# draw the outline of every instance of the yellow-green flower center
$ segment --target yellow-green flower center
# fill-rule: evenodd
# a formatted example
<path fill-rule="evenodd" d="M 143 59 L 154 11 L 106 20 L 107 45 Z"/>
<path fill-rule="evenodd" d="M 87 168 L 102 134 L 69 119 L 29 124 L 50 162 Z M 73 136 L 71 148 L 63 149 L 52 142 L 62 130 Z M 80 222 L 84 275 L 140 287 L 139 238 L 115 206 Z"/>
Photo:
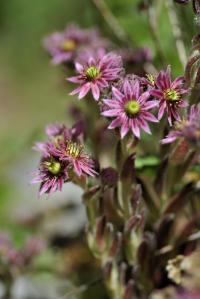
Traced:
<path fill-rule="evenodd" d="M 97 79 L 95 78 L 99 77 L 100 73 L 99 67 L 98 69 L 96 66 L 92 66 L 88 68 L 85 73 L 88 79 Z"/>
<path fill-rule="evenodd" d="M 174 101 L 178 101 L 180 99 L 180 95 L 179 94 L 176 90 L 172 89 L 167 89 L 165 92 L 165 97 L 168 101 L 172 101 L 172 102 Z"/>
<path fill-rule="evenodd" d="M 187 121 L 189 120 L 183 119 L 181 121 L 175 122 L 175 125 L 174 126 L 176 130 L 181 130 L 190 123 Z"/>
<path fill-rule="evenodd" d="M 83 148 L 82 146 L 74 142 L 69 141 L 68 143 L 67 141 L 67 145 L 66 150 L 67 154 L 74 158 L 75 158 L 79 157 L 82 152 Z"/>
<path fill-rule="evenodd" d="M 155 84 L 155 76 L 152 74 L 146 74 L 147 79 L 152 86 L 156 85 Z"/>
<path fill-rule="evenodd" d="M 125 105 L 125 111 L 128 116 L 132 117 L 136 115 L 140 110 L 140 104 L 135 100 L 132 100 L 128 101 Z"/>
<path fill-rule="evenodd" d="M 68 39 L 66 40 L 64 40 L 61 44 L 61 49 L 64 51 L 72 51 L 76 48 L 76 44 L 74 40 Z"/>
<path fill-rule="evenodd" d="M 60 162 L 53 160 L 50 162 L 46 162 L 45 164 L 47 165 L 48 169 L 48 171 L 54 175 L 58 175 L 59 174 L 61 169 L 61 165 Z"/>

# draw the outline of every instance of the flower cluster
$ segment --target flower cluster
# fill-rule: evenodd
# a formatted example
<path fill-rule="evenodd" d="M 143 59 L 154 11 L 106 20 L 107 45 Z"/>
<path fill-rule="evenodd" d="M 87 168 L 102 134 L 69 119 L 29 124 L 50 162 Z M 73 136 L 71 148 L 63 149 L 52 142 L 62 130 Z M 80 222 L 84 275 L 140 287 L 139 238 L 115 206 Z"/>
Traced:
<path fill-rule="evenodd" d="M 60 63 L 69 68 L 64 68 L 69 86 L 74 83 L 76 88 L 69 93 L 79 100 L 83 99 L 81 108 L 73 107 L 71 115 L 80 123 L 68 129 L 64 124 L 54 124 L 46 127 L 47 141 L 36 143 L 35 149 L 41 153 L 41 160 L 32 183 L 40 183 L 40 195 L 61 190 L 64 183 L 71 181 L 83 189 L 83 202 L 86 207 L 88 219 L 87 241 L 90 249 L 99 260 L 111 298 L 131 299 L 136 298 L 166 298 L 157 296 L 167 294 L 169 288 L 176 298 L 185 298 L 190 290 L 183 282 L 188 272 L 184 268 L 186 256 L 198 246 L 199 234 L 199 213 L 193 215 L 198 206 L 199 188 L 199 166 L 200 130 L 200 107 L 196 96 L 199 86 L 194 87 L 193 77 L 197 74 L 196 82 L 198 86 L 199 72 L 191 62 L 187 65 L 186 75 L 173 78 L 170 65 L 158 72 L 153 64 L 151 53 L 147 48 L 120 48 L 112 43 L 106 43 L 96 31 L 81 29 L 75 26 L 70 26 L 63 32 L 54 34 L 46 39 L 45 46 L 56 64 Z M 95 154 L 95 162 L 84 150 L 86 139 L 91 152 Z M 179 143 L 165 148 L 163 144 L 172 143 L 178 139 Z M 185 208 L 189 198 L 193 201 L 190 209 Z M 176 213 L 182 214 L 180 223 Z M 97 178 L 89 180 L 85 178 L 98 176 Z M 191 289 L 198 290 L 199 284 Z M 146 138 L 145 133 L 153 135 Z M 192 56 L 192 61 L 198 58 Z M 181 3 L 188 1 L 175 1 Z M 174 286 L 179 284 L 180 288 Z"/>
<path fill-rule="evenodd" d="M 63 125 L 57 124 L 47 126 L 46 131 L 48 137 L 48 141 L 41 143 L 36 143 L 35 149 L 41 152 L 42 156 L 38 170 L 36 171 L 34 179 L 32 181 L 33 184 L 40 183 L 40 195 L 46 193 L 51 194 L 58 190 L 62 191 L 63 184 L 68 181 L 72 180 L 73 173 L 80 177 L 85 175 L 94 176 L 97 174 L 94 168 L 94 161 L 85 152 L 83 146 L 80 141 L 80 136 L 81 132 L 78 132 L 76 125 L 71 129 L 69 129 Z"/>

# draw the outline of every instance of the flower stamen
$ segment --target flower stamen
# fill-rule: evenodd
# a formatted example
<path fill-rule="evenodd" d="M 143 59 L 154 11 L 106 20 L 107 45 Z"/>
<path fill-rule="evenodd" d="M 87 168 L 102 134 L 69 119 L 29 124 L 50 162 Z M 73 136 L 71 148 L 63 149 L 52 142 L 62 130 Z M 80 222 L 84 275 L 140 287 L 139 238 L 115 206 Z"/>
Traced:
<path fill-rule="evenodd" d="M 66 150 L 67 154 L 71 156 L 72 158 L 76 158 L 79 157 L 82 152 L 83 148 L 82 146 L 74 142 L 68 141 L 67 144 Z"/>
<path fill-rule="evenodd" d="M 156 79 L 154 75 L 152 74 L 146 74 L 146 77 L 149 82 L 152 86 L 155 86 Z"/>
<path fill-rule="evenodd" d="M 165 96 L 166 100 L 174 102 L 174 101 L 178 101 L 180 100 L 180 96 L 178 92 L 174 89 L 167 89 L 165 92 Z"/>
<path fill-rule="evenodd" d="M 85 73 L 88 79 L 95 79 L 99 77 L 100 73 L 99 67 L 98 69 L 96 66 L 90 66 L 86 71 Z"/>

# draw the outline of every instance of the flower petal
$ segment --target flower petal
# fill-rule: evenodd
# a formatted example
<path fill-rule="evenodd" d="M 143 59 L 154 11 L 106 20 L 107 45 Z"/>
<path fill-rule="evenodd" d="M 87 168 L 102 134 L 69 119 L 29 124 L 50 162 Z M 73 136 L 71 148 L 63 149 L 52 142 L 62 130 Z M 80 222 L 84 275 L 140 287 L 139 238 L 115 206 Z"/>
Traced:
<path fill-rule="evenodd" d="M 124 97 L 124 96 L 117 88 L 113 87 L 112 86 L 112 90 L 113 98 L 114 98 L 119 101 L 122 102 L 122 100 Z"/>
<path fill-rule="evenodd" d="M 84 97 L 85 97 L 85 96 L 89 91 L 91 87 L 91 85 L 89 82 L 81 86 L 79 96 L 78 98 L 81 99 Z"/>
<path fill-rule="evenodd" d="M 118 116 L 121 111 L 120 109 L 109 109 L 111 110 L 104 111 L 101 113 L 103 116 L 110 117 Z"/>
<path fill-rule="evenodd" d="M 100 91 L 98 86 L 96 85 L 98 84 L 91 84 L 91 88 L 93 96 L 96 101 L 99 99 L 100 95 Z"/>

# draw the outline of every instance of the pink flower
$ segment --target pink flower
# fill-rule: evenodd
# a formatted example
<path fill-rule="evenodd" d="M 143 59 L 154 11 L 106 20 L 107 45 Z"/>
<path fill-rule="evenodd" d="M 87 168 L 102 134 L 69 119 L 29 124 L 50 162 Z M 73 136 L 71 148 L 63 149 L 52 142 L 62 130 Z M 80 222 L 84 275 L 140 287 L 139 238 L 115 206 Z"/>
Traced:
<path fill-rule="evenodd" d="M 73 63 L 78 51 L 83 48 L 90 46 L 94 43 L 100 43 L 101 38 L 96 30 L 82 29 L 75 25 L 71 24 L 72 25 L 67 26 L 63 32 L 56 32 L 48 36 L 44 40 L 44 46 L 49 53 L 52 57 L 52 63 L 57 65 L 63 63 Z"/>
<path fill-rule="evenodd" d="M 75 65 L 76 69 L 79 75 L 67 79 L 73 83 L 79 84 L 79 87 L 74 90 L 70 95 L 79 94 L 79 99 L 82 99 L 90 90 L 95 100 L 98 100 L 100 96 L 100 92 L 104 89 L 108 87 L 111 82 L 119 78 L 122 70 L 122 62 L 120 57 L 112 53 L 110 53 L 105 55 L 101 55 L 101 57 L 90 57 L 86 63 L 82 64 L 77 62 Z"/>
<path fill-rule="evenodd" d="M 46 193 L 51 194 L 58 190 L 61 191 L 64 183 L 71 180 L 71 171 L 74 171 L 76 175 L 80 176 L 85 175 L 94 176 L 98 173 L 93 169 L 95 168 L 93 160 L 83 151 L 83 147 L 80 143 L 79 137 L 82 135 L 82 131 L 78 122 L 77 124 L 70 129 L 63 125 L 57 124 L 49 125 L 46 129 L 48 140 L 42 143 L 37 143 L 35 149 L 41 151 L 42 157 L 38 169 L 34 174 L 35 176 L 31 183 L 33 184 L 40 183 L 40 189 L 39 194 L 40 196 Z"/>
<path fill-rule="evenodd" d="M 64 142 L 59 143 L 59 147 L 55 147 L 54 151 L 54 155 L 58 156 L 60 160 L 68 164 L 67 165 L 68 170 L 73 170 L 77 176 L 87 175 L 92 176 L 98 175 L 97 174 L 97 173 L 94 168 L 95 168 L 94 162 L 84 151 L 84 147 L 80 143 L 71 141 L 72 140 L 67 140 Z"/>
<path fill-rule="evenodd" d="M 140 85 L 138 80 L 130 82 L 127 80 L 125 80 L 123 86 L 123 90 L 121 91 L 113 86 L 112 91 L 112 99 L 106 99 L 102 102 L 107 106 L 102 113 L 103 116 L 114 118 L 108 128 L 113 129 L 120 126 L 120 133 L 122 139 L 130 129 L 135 137 L 140 138 L 140 129 L 143 129 L 146 133 L 151 134 L 151 132 L 147 122 L 157 122 L 157 120 L 153 114 L 148 111 L 158 105 L 157 101 L 152 100 L 148 100 L 150 96 L 149 91 L 142 93 L 140 91 Z"/>
<path fill-rule="evenodd" d="M 67 164 L 52 156 L 49 157 L 51 158 L 43 158 L 40 163 L 38 170 L 34 173 L 35 177 L 34 178 L 31 182 L 33 184 L 40 183 L 40 187 L 39 194 L 40 196 L 44 194 L 45 193 L 51 194 L 58 190 L 61 191 L 64 183 L 68 180 Z"/>
<path fill-rule="evenodd" d="M 177 139 L 180 138 L 184 138 L 193 144 L 199 146 L 200 142 L 200 106 L 198 106 L 192 105 L 189 112 L 187 119 L 183 119 L 177 122 L 175 122 L 174 129 L 162 140 L 161 141 L 162 144 L 167 144 L 173 142 Z"/>
<path fill-rule="evenodd" d="M 171 126 L 174 120 L 180 120 L 180 116 L 177 109 L 186 107 L 187 105 L 186 101 L 184 101 L 182 97 L 186 94 L 188 93 L 188 89 L 183 88 L 184 82 L 184 77 L 177 77 L 172 83 L 171 76 L 171 70 L 169 66 L 168 67 L 166 71 L 161 71 L 159 74 L 155 83 L 155 88 L 150 89 L 150 94 L 155 97 L 159 100 L 159 108 L 158 119 L 160 120 L 163 116 L 165 112 L 167 113 L 168 121 Z"/>

